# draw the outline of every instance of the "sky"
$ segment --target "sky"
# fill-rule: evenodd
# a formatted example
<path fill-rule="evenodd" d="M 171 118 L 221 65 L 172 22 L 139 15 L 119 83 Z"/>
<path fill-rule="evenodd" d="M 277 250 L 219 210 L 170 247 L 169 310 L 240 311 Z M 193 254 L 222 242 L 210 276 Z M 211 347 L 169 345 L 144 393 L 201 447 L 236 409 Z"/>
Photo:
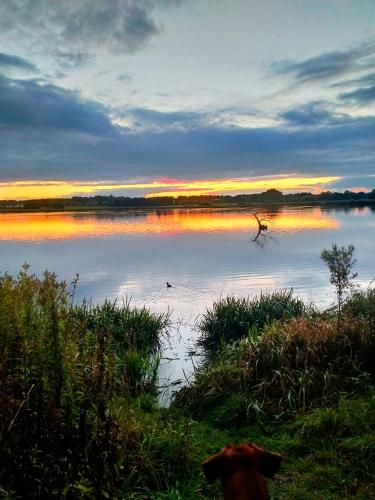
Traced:
<path fill-rule="evenodd" d="M 0 5 L 0 199 L 104 194 L 141 196 L 259 192 L 272 187 L 283 191 L 368 190 L 375 188 L 375 0 L 1 0 Z"/>

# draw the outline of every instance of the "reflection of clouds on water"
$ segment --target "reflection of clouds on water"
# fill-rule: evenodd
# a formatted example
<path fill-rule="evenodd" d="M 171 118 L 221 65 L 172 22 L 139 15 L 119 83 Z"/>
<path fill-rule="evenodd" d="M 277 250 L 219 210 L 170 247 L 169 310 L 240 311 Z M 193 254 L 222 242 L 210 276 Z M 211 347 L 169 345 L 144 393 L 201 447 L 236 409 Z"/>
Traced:
<path fill-rule="evenodd" d="M 350 215 L 353 216 L 366 216 L 371 212 L 370 207 L 366 206 L 362 206 L 364 207 L 353 207 L 351 210 Z"/>
<path fill-rule="evenodd" d="M 257 227 L 254 223 L 254 213 L 247 209 L 237 210 L 177 209 L 175 210 L 155 211 L 135 213 L 106 213 L 102 214 L 92 213 L 6 213 L 0 214 L 0 241 L 28 241 L 33 242 L 66 240 L 92 238 L 107 238 L 112 236 L 127 235 L 156 234 L 171 237 L 181 234 L 218 232 L 219 233 L 251 231 Z M 339 221 L 324 214 L 318 206 L 309 210 L 302 211 L 297 209 L 281 209 L 267 213 L 268 220 L 277 231 L 290 232 L 318 229 L 337 229 L 340 225 Z"/>
<path fill-rule="evenodd" d="M 262 248 L 250 243 L 257 225 L 250 210 L 182 210 L 159 213 L 147 212 L 92 214 L 37 214 L 33 224 L 27 214 L 0 214 L 0 270 L 16 274 L 25 261 L 31 264 L 33 272 L 39 274 L 47 268 L 69 283 L 77 272 L 80 276 L 75 299 L 92 298 L 93 302 L 109 299 L 131 299 L 132 305 L 145 305 L 152 310 L 163 312 L 171 311 L 172 326 L 169 346 L 163 354 L 164 360 L 160 370 L 161 379 L 184 379 L 192 373 L 192 362 L 187 353 L 194 347 L 198 333 L 194 328 L 196 319 L 222 295 L 254 296 L 262 290 L 293 288 L 296 293 L 322 307 L 330 305 L 334 300 L 334 291 L 330 285 L 328 271 L 319 257 L 321 250 L 330 247 L 333 240 L 339 245 L 355 244 L 360 280 L 366 287 L 375 274 L 373 255 L 374 243 L 375 211 L 368 209 L 354 209 L 306 207 L 262 212 L 262 216 L 269 219 L 269 233 L 275 236 Z M 60 221 L 64 225 L 55 227 L 53 221 Z M 73 231 L 75 237 L 68 237 L 69 231 Z M 167 288 L 166 281 L 172 283 L 172 288 Z"/>

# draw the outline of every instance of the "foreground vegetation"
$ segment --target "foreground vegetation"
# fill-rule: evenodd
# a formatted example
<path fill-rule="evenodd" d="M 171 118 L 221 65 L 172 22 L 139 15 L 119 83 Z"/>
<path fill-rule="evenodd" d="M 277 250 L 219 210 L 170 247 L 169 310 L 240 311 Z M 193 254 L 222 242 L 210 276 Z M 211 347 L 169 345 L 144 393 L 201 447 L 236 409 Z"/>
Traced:
<path fill-rule="evenodd" d="M 100 306 L 83 305 L 74 306 L 65 283 L 59 283 L 54 274 L 45 272 L 41 279 L 29 274 L 26 266 L 15 280 L 8 274 L 0 278 L 0 430 L 0 484 L 8 496 L 36 497 L 61 496 L 113 496 L 129 473 L 127 469 L 128 449 L 134 449 L 135 428 L 128 420 L 128 402 L 135 397 L 156 395 L 156 381 L 161 338 L 168 326 L 169 316 L 152 314 L 146 309 L 132 309 L 129 304 L 118 305 L 107 302 Z"/>
<path fill-rule="evenodd" d="M 304 304 L 290 292 L 265 293 L 255 299 L 223 298 L 208 311 L 198 325 L 201 331 L 200 346 L 207 354 L 190 384 L 176 393 L 169 409 L 157 404 L 157 372 L 163 340 L 168 334 L 169 317 L 125 304 L 105 303 L 99 306 L 73 303 L 74 287 L 58 282 L 55 275 L 47 272 L 39 279 L 25 267 L 16 278 L 4 274 L 0 281 L 0 498 L 44 498 L 221 499 L 220 484 L 207 485 L 201 472 L 201 462 L 228 442 L 254 442 L 284 455 L 281 473 L 269 484 L 274 499 L 306 499 L 373 498 L 375 494 L 375 289 L 352 290 L 347 299 L 342 289 L 339 315 L 336 307 L 322 313 Z"/>

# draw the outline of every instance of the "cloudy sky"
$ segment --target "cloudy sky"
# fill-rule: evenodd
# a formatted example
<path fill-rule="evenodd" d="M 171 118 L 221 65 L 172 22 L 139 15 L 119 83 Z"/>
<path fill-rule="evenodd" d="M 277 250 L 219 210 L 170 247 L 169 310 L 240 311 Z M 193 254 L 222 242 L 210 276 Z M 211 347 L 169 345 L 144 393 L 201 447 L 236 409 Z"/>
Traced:
<path fill-rule="evenodd" d="M 375 1 L 370 0 L 1 0 L 0 5 L 0 198 L 67 196 L 75 194 L 153 195 L 161 193 L 230 193 L 260 191 L 273 186 L 283 190 L 372 189 L 375 184 Z"/>

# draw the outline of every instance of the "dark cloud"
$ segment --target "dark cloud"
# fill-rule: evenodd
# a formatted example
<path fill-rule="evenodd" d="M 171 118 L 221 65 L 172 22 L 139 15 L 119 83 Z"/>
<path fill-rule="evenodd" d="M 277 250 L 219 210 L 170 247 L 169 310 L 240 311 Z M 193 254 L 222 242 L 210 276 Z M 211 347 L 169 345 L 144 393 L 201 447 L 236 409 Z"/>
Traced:
<path fill-rule="evenodd" d="M 135 127 L 146 130 L 152 129 L 157 130 L 164 130 L 167 128 L 173 128 L 190 129 L 202 123 L 207 118 L 207 114 L 196 112 L 177 111 L 169 112 L 163 112 L 155 110 L 142 108 L 130 108 L 122 111 L 119 116 L 123 118 L 129 118 Z"/>
<path fill-rule="evenodd" d="M 375 117 L 355 119 L 345 115 L 330 115 L 321 102 L 306 105 L 298 117 L 295 110 L 290 110 L 288 126 L 249 128 L 212 124 L 212 115 L 179 112 L 167 113 L 144 109 L 123 110 L 124 117 L 130 116 L 139 123 L 139 128 L 129 129 L 114 126 L 107 117 L 107 110 L 95 103 L 84 101 L 76 94 L 41 82 L 12 80 L 2 77 L 0 83 L 1 132 L 0 137 L 0 179 L 30 179 L 125 180 L 137 176 L 167 176 L 183 178 L 245 176 L 294 172 L 318 175 L 343 175 L 357 169 L 364 174 L 373 172 L 375 159 L 374 137 L 375 133 Z M 306 126 L 320 122 L 318 126 Z"/>
<path fill-rule="evenodd" d="M 288 122 L 292 125 L 303 126 L 328 125 L 338 123 L 339 117 L 331 113 L 326 107 L 326 103 L 313 101 L 309 103 L 289 110 L 281 114 L 280 117 Z"/>
<path fill-rule="evenodd" d="M 63 37 L 68 42 L 90 44 L 103 44 L 113 52 L 133 52 L 142 47 L 148 39 L 160 30 L 150 15 L 154 3 L 146 0 L 114 0 L 110 2 L 78 1 L 74 9 L 74 15 L 65 18 Z"/>
<path fill-rule="evenodd" d="M 291 75 L 296 83 L 302 83 L 310 81 L 323 80 L 331 78 L 336 78 L 349 73 L 366 69 L 373 69 L 374 65 L 375 49 L 375 42 L 372 41 L 344 51 L 338 51 L 328 52 L 299 62 L 286 60 L 277 62 L 272 65 L 273 72 L 277 75 Z"/>
<path fill-rule="evenodd" d="M 375 85 L 368 87 L 359 88 L 350 92 L 340 94 L 339 96 L 340 100 L 349 101 L 359 105 L 365 105 L 375 101 Z"/>
<path fill-rule="evenodd" d="M 375 180 L 374 176 L 366 176 L 355 174 L 353 175 L 349 175 L 344 178 L 339 180 L 334 183 L 335 190 L 342 191 L 347 189 L 358 188 L 362 188 L 370 190 L 374 189 L 375 184 Z"/>
<path fill-rule="evenodd" d="M 76 93 L 48 84 L 42 84 L 34 80 L 13 80 L 0 75 L 0 129 L 3 133 L 8 129 L 25 130 L 29 129 L 50 130 L 56 129 L 73 131 L 90 134 L 101 135 L 109 133 L 113 127 L 101 106 L 97 103 L 81 101 Z"/>
<path fill-rule="evenodd" d="M 362 86 L 375 85 L 375 73 L 369 73 L 356 78 L 343 80 L 345 81 L 336 82 L 330 85 L 333 88 L 344 88 L 351 87 L 356 86 L 354 87 Z"/>
<path fill-rule="evenodd" d="M 0 69 L 3 68 L 7 69 L 11 68 L 20 69 L 24 71 L 31 72 L 38 72 L 37 67 L 32 63 L 20 57 L 3 53 L 0 53 Z"/>
<path fill-rule="evenodd" d="M 114 53 L 132 53 L 140 49 L 148 42 L 150 38 L 159 33 L 161 28 L 154 19 L 155 10 L 163 6 L 177 3 L 173 0 L 112 0 L 108 1 L 88 0 L 53 1 L 49 0 L 8 0 L 0 3 L 0 36 L 17 40 L 30 46 L 44 54 L 48 54 L 55 58 L 58 63 L 66 67 L 74 67 L 86 62 L 88 57 L 94 53 L 96 49 L 104 49 Z"/>

